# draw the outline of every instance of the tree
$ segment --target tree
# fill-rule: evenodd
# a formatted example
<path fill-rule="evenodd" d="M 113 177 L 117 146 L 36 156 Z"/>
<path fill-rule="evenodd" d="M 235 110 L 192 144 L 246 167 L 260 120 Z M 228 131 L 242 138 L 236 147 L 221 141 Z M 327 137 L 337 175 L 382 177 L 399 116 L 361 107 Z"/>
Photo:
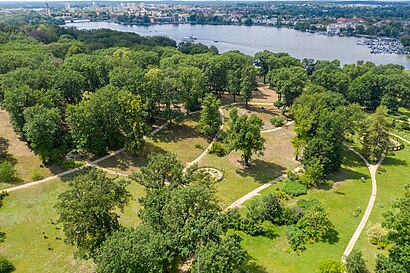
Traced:
<path fill-rule="evenodd" d="M 342 263 L 340 261 L 332 259 L 323 259 L 325 260 L 321 260 L 319 264 L 319 273 L 342 273 L 344 272 Z"/>
<path fill-rule="evenodd" d="M 256 85 L 255 75 L 255 71 L 252 65 L 248 65 L 241 69 L 240 91 L 241 98 L 240 96 L 241 102 L 245 102 L 246 107 L 248 106 L 248 102 L 252 97 L 252 92 Z"/>
<path fill-rule="evenodd" d="M 346 262 L 345 264 L 347 273 L 368 273 L 369 271 L 366 266 L 366 261 L 363 259 L 362 252 L 357 250 L 353 250 L 346 258 Z"/>
<path fill-rule="evenodd" d="M 236 108 L 233 108 L 230 113 L 230 118 L 229 129 L 227 138 L 230 145 L 235 151 L 241 151 L 245 166 L 249 166 L 249 161 L 251 158 L 252 154 L 256 154 L 260 155 L 263 154 L 264 148 L 265 139 L 262 137 L 260 132 L 263 124 L 261 119 L 255 115 L 251 115 L 250 117 L 246 115 L 242 115 L 238 117 Z"/>
<path fill-rule="evenodd" d="M 0 181 L 4 183 L 7 183 L 12 181 L 15 177 L 17 172 L 13 165 L 13 164 L 8 161 L 3 161 L 5 162 L 0 163 Z M 1 198 L 0 200 L 0 205 L 1 203 Z"/>
<path fill-rule="evenodd" d="M 102 171 L 92 168 L 88 168 L 69 182 L 69 189 L 59 195 L 57 204 L 55 206 L 60 216 L 58 222 L 62 223 L 64 232 L 66 236 L 66 243 L 77 246 L 79 255 L 86 258 L 94 256 L 95 252 L 106 238 L 106 236 L 111 234 L 121 226 L 118 221 L 119 215 L 114 211 L 118 209 L 122 210 L 129 200 L 131 196 L 126 188 L 129 182 L 113 178 L 108 178 Z"/>
<path fill-rule="evenodd" d="M 330 220 L 323 206 L 318 201 L 313 199 L 314 200 L 302 200 L 298 202 L 298 206 L 303 208 L 303 215 L 301 219 L 297 222 L 296 227 L 300 229 L 305 234 L 307 241 L 311 243 L 315 242 L 324 241 L 333 241 L 336 239 L 337 233 L 333 224 Z"/>
<path fill-rule="evenodd" d="M 408 184 L 405 188 L 404 196 L 395 200 L 393 206 L 394 211 L 389 211 L 384 215 L 385 219 L 382 226 L 390 230 L 387 236 L 388 240 L 391 245 L 388 251 L 388 257 L 382 255 L 378 255 L 375 272 L 380 273 L 384 272 L 391 273 L 395 272 L 398 273 L 408 273 L 410 268 L 410 248 L 409 244 L 410 232 L 410 187 Z"/>
<path fill-rule="evenodd" d="M 323 86 L 328 90 L 336 92 L 343 94 L 346 94 L 350 83 L 350 77 L 342 71 L 338 69 L 333 69 L 328 66 L 321 69 L 318 68 L 318 65 L 316 65 L 316 68 L 312 75 L 312 83 Z"/>
<path fill-rule="evenodd" d="M 245 250 L 242 249 L 240 245 L 241 238 L 236 235 L 229 235 L 218 243 L 212 242 L 209 243 L 205 246 L 199 248 L 198 252 L 200 263 L 200 268 L 201 272 L 209 272 L 232 273 L 241 273 L 249 258 Z M 198 264 L 198 257 L 192 267 L 191 272 L 193 273 L 197 272 Z"/>
<path fill-rule="evenodd" d="M 206 78 L 202 70 L 196 67 L 190 66 L 179 66 L 177 73 L 177 82 L 178 88 L 182 94 L 182 100 L 187 112 L 198 110 L 200 109 L 200 98 L 203 97 L 207 90 L 206 82 Z"/>
<path fill-rule="evenodd" d="M 221 104 L 220 100 L 216 98 L 213 94 L 209 93 L 204 97 L 202 104 L 203 107 L 197 129 L 197 131 L 205 135 L 210 136 L 214 135 L 218 132 L 219 128 L 222 123 L 219 111 L 219 108 Z"/>
<path fill-rule="evenodd" d="M 145 119 L 147 115 L 145 111 L 144 106 L 141 99 L 139 95 L 134 95 L 130 93 L 119 98 L 119 103 L 121 107 L 122 111 L 122 117 L 124 120 L 122 123 L 122 127 L 126 135 L 126 149 L 134 153 L 141 149 L 145 143 L 143 137 L 148 131 Z"/>
<path fill-rule="evenodd" d="M 268 75 L 270 84 L 272 88 L 276 87 L 280 102 L 283 101 L 284 105 L 290 107 L 293 103 L 296 98 L 299 97 L 308 82 L 308 78 L 304 69 L 300 67 L 293 67 L 289 68 L 283 68 L 275 70 L 270 71 Z"/>
<path fill-rule="evenodd" d="M 8 260 L 5 258 L 6 257 L 0 256 L 0 273 L 9 273 L 15 270 L 15 268 L 13 264 Z"/>
<path fill-rule="evenodd" d="M 368 126 L 365 131 L 363 138 L 363 145 L 364 149 L 370 160 L 375 162 L 380 158 L 382 154 L 386 152 L 388 147 L 390 143 L 389 132 L 391 125 L 388 119 L 387 107 L 383 106 L 379 106 L 374 113 L 369 116 L 368 121 Z"/>
<path fill-rule="evenodd" d="M 165 236 L 160 233 L 154 232 L 149 226 L 141 225 L 134 229 L 130 228 L 115 232 L 104 242 L 99 250 L 95 260 L 97 267 L 97 271 L 101 273 L 139 272 L 144 273 L 157 273 L 167 272 L 168 258 L 167 242 Z"/>
<path fill-rule="evenodd" d="M 50 158 L 50 152 L 55 146 L 58 140 L 58 134 L 60 130 L 61 118 L 59 110 L 56 108 L 51 108 L 49 109 L 41 105 L 37 105 L 25 109 L 23 114 L 26 122 L 23 128 L 24 134 L 29 142 L 31 147 L 38 153 L 43 162 L 48 162 Z"/>

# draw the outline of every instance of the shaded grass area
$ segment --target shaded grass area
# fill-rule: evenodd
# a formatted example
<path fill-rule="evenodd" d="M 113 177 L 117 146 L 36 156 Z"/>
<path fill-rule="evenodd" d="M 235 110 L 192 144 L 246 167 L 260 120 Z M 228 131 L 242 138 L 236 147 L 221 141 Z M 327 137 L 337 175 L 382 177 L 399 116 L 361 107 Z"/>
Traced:
<path fill-rule="evenodd" d="M 146 147 L 136 155 L 132 155 L 126 152 L 121 153 L 99 163 L 100 166 L 119 172 L 130 174 L 146 164 L 147 162 L 147 156 L 151 153 L 172 153 L 185 164 L 192 161 L 202 153 L 205 148 L 209 145 L 209 140 L 197 132 L 195 128 L 197 126 L 199 118 L 199 114 L 192 114 L 194 115 L 187 116 L 182 123 L 178 124 L 173 123 L 163 129 L 151 138 L 146 140 Z"/>
<path fill-rule="evenodd" d="M 338 232 L 338 241 L 333 244 L 320 242 L 315 244 L 308 244 L 306 250 L 300 254 L 289 251 L 289 246 L 286 239 L 286 227 L 277 227 L 276 231 L 278 235 L 275 239 L 271 239 L 261 236 L 253 237 L 239 232 L 243 239 L 242 243 L 244 247 L 260 266 L 264 268 L 267 272 L 307 272 L 305 273 L 317 272 L 320 259 L 332 258 L 339 260 L 342 256 L 343 252 L 361 219 L 363 212 L 358 218 L 354 217 L 352 212 L 359 206 L 364 210 L 367 205 L 371 192 L 371 183 L 369 174 L 367 169 L 359 157 L 349 151 L 345 151 L 345 162 L 341 169 L 329 179 L 339 182 L 340 185 L 337 192 L 330 190 L 317 189 L 309 190 L 307 195 L 292 199 L 286 202 L 287 205 L 296 204 L 297 200 L 304 199 L 318 199 L 324 206 L 329 215 L 329 217 Z M 262 191 L 259 198 L 275 191 L 283 184 L 281 182 Z M 363 176 L 367 179 L 363 182 L 359 179 Z"/>
<path fill-rule="evenodd" d="M 404 150 L 394 152 L 394 156 L 390 153 L 386 158 L 379 169 L 377 176 L 378 191 L 374 207 L 368 222 L 363 231 L 354 249 L 362 250 L 364 257 L 368 262 L 370 272 L 373 272 L 376 264 L 375 255 L 379 253 L 383 253 L 384 251 L 379 250 L 369 242 L 367 234 L 370 228 L 377 223 L 381 223 L 384 221 L 383 214 L 392 208 L 392 204 L 395 199 L 403 196 L 404 189 L 405 185 L 409 184 L 410 168 L 409 169 L 410 159 L 410 148 L 407 144 Z M 379 204 L 384 204 L 382 209 Z"/>
<path fill-rule="evenodd" d="M 2 231 L 6 232 L 6 238 L 5 242 L 0 244 L 0 253 L 12 261 L 16 268 L 16 272 L 28 273 L 49 272 L 94 272 L 94 266 L 92 261 L 86 261 L 74 258 L 75 247 L 64 244 L 64 235 L 60 225 L 53 224 L 58 218 L 58 214 L 54 208 L 58 195 L 67 189 L 69 185 L 57 179 L 36 186 L 13 192 L 4 200 L 4 204 L 0 211 L 0 227 Z M 145 194 L 143 187 L 135 182 L 129 185 L 128 189 L 132 194 L 134 198 L 121 214 L 120 222 L 126 226 L 134 226 L 139 223 L 137 212 L 139 208 L 137 199 Z"/>
<path fill-rule="evenodd" d="M 24 141 L 20 140 L 18 136 L 15 132 L 10 122 L 8 113 L 4 110 L 0 109 L 0 163 L 7 160 L 13 164 L 17 171 L 17 177 L 10 183 L 4 183 L 0 182 L 0 189 L 3 189 L 27 182 L 32 181 L 33 174 L 37 173 L 39 175 L 45 177 L 49 176 L 54 170 L 42 167 L 42 163 L 38 156 L 32 152 Z"/>
<path fill-rule="evenodd" d="M 266 140 L 266 149 L 263 156 L 258 157 L 254 155 L 249 167 L 245 169 L 242 165 L 240 152 L 232 152 L 227 156 L 220 158 L 214 155 L 206 155 L 199 164 L 201 166 L 207 166 L 214 167 L 222 171 L 224 175 L 224 179 L 216 184 L 216 195 L 222 208 L 225 208 L 238 199 L 249 192 L 263 184 L 268 182 L 283 174 L 286 170 L 295 168 L 299 163 L 293 159 L 293 148 L 290 142 L 294 135 L 293 126 L 281 130 L 262 135 Z"/>

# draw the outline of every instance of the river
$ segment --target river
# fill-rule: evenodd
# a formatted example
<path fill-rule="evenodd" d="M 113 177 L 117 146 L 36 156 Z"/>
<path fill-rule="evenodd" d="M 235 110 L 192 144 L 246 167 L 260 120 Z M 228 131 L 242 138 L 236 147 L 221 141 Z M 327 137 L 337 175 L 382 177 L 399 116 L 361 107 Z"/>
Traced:
<path fill-rule="evenodd" d="M 356 45 L 358 38 L 352 37 L 327 36 L 297 31 L 292 29 L 260 26 L 202 25 L 197 25 L 185 24 L 175 25 L 167 24 L 163 25 L 141 26 L 131 26 L 105 22 L 80 22 L 78 23 L 69 23 L 65 26 L 81 29 L 97 29 L 104 28 L 127 32 L 134 32 L 144 36 L 165 35 L 180 43 L 182 37 L 192 35 L 198 39 L 198 42 L 208 45 L 215 45 L 221 53 L 233 50 L 238 50 L 246 54 L 253 55 L 258 51 L 267 50 L 274 52 L 286 52 L 295 57 L 301 59 L 306 58 L 331 60 L 336 59 L 340 60 L 342 64 L 353 63 L 359 60 L 371 61 L 377 64 L 383 64 L 392 63 L 402 65 L 410 70 L 410 56 L 390 54 L 371 54 L 369 49 L 365 46 L 360 46 Z"/>

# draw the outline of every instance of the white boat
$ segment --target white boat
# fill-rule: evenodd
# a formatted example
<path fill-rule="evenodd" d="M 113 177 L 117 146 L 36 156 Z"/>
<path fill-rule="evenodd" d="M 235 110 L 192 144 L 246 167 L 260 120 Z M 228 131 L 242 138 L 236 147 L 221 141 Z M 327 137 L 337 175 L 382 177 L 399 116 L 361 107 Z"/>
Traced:
<path fill-rule="evenodd" d="M 191 43 L 196 41 L 198 39 L 192 35 L 191 35 L 189 36 L 182 37 L 181 41 L 184 42 L 191 42 Z"/>

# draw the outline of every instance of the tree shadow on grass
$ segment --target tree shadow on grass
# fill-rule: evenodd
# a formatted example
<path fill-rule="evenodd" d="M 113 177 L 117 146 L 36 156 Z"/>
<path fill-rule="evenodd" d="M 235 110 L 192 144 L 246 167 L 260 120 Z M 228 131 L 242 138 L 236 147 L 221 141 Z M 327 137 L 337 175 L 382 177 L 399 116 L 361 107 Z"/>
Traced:
<path fill-rule="evenodd" d="M 194 127 L 185 125 L 186 124 L 175 124 L 173 123 L 164 128 L 159 132 L 150 138 L 155 142 L 177 142 L 185 139 L 201 137 L 201 135 L 196 130 Z"/>
<path fill-rule="evenodd" d="M 266 183 L 278 177 L 284 173 L 286 169 L 283 167 L 274 163 L 263 161 L 265 160 L 257 159 L 253 159 L 248 168 L 241 168 L 236 170 L 236 172 L 240 175 L 244 177 L 250 177 L 248 176 L 255 178 L 256 181 L 260 183 Z"/>
<path fill-rule="evenodd" d="M 17 162 L 16 158 L 14 158 L 9 152 L 8 154 L 8 149 L 10 145 L 9 142 L 9 140 L 3 137 L 0 137 L 0 163 L 7 161 L 13 165 L 15 165 Z"/>
<path fill-rule="evenodd" d="M 246 272 L 259 273 L 267 273 L 266 268 L 264 266 L 256 264 L 256 262 L 255 261 L 251 261 L 245 266 L 245 270 Z"/>
<path fill-rule="evenodd" d="M 323 241 L 330 244 L 334 244 L 338 243 L 340 238 L 339 239 L 339 234 L 337 230 L 333 228 L 333 230 L 332 228 L 324 239 Z"/>
<path fill-rule="evenodd" d="M 150 143 L 146 143 L 144 148 L 137 155 L 133 155 L 125 151 L 121 153 L 114 157 L 112 157 L 99 163 L 98 165 L 105 168 L 117 168 L 122 171 L 126 171 L 130 167 L 139 168 L 147 164 L 147 158 L 149 154 L 154 153 L 160 153 L 165 154 L 169 152 L 157 146 Z"/>
<path fill-rule="evenodd" d="M 370 177 L 369 175 L 365 173 L 359 172 L 346 168 L 341 168 L 335 173 L 328 176 L 327 179 L 331 180 L 335 182 L 341 182 L 349 180 L 355 180 L 362 179 L 362 177 L 365 179 L 370 179 Z"/>
<path fill-rule="evenodd" d="M 382 162 L 382 165 L 387 166 L 404 166 L 408 165 L 407 161 L 400 159 L 395 157 L 389 156 Z"/>

